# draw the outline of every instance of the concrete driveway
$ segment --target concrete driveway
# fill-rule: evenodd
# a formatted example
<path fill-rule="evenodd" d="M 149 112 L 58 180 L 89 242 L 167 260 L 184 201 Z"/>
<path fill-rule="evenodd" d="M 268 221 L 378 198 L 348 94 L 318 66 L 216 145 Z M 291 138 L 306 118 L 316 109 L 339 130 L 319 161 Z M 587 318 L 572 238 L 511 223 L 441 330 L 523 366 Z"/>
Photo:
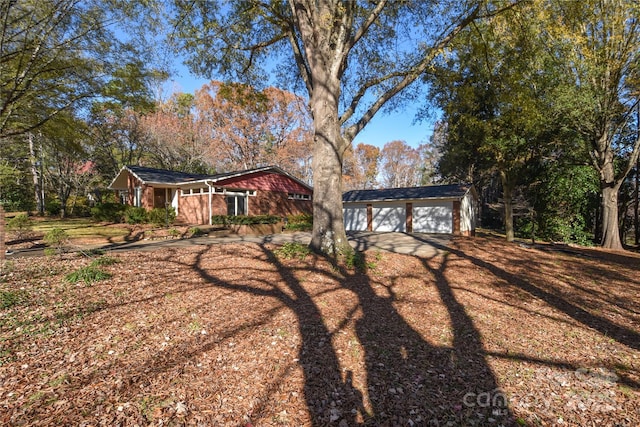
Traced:
<path fill-rule="evenodd" d="M 183 239 L 148 240 L 103 245 L 98 245 L 70 247 L 69 251 L 88 251 L 97 249 L 115 252 L 135 250 L 140 251 L 151 251 L 165 247 L 175 247 L 206 246 L 214 244 L 237 243 L 247 242 L 260 244 L 271 243 L 279 245 L 287 242 L 310 243 L 311 233 L 307 232 L 295 232 L 269 235 L 231 235 L 223 236 L 217 235 Z M 449 243 L 449 237 L 424 234 L 357 232 L 348 232 L 350 245 L 359 251 L 376 250 L 406 254 L 423 257 L 431 257 L 446 249 Z M 7 256 L 7 259 L 32 256 L 41 256 L 43 252 L 42 248 L 27 250 L 19 250 Z"/>
<path fill-rule="evenodd" d="M 372 250 L 379 250 L 389 252 L 412 255 L 422 257 L 432 257 L 446 250 L 450 242 L 450 237 L 447 235 L 440 235 L 419 233 L 379 232 L 366 232 L 349 232 L 348 236 L 351 246 L 359 251 Z"/>

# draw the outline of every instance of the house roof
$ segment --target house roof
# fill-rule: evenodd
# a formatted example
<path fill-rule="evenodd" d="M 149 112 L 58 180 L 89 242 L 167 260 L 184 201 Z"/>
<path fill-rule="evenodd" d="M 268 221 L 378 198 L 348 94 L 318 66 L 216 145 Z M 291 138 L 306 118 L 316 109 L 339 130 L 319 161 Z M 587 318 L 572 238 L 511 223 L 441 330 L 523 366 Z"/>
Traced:
<path fill-rule="evenodd" d="M 128 181 L 127 176 L 129 172 L 144 184 L 158 185 L 168 187 L 178 187 L 187 184 L 207 181 L 211 183 L 217 182 L 254 173 L 270 171 L 284 175 L 297 182 L 312 191 L 312 187 L 276 166 L 268 166 L 246 170 L 222 173 L 210 175 L 188 173 L 168 170 L 128 165 L 123 167 L 108 188 L 116 190 L 126 190 L 128 187 Z"/>
<path fill-rule="evenodd" d="M 465 196 L 472 186 L 469 184 L 452 184 L 448 185 L 434 185 L 418 187 L 393 188 L 385 189 L 363 190 L 354 190 L 343 193 L 343 202 L 365 202 L 382 201 L 405 200 L 434 199 L 460 199 Z"/>
<path fill-rule="evenodd" d="M 126 168 L 144 183 L 169 183 L 174 184 L 205 179 L 210 176 L 202 174 L 197 174 L 174 171 L 137 166 L 126 166 Z"/>

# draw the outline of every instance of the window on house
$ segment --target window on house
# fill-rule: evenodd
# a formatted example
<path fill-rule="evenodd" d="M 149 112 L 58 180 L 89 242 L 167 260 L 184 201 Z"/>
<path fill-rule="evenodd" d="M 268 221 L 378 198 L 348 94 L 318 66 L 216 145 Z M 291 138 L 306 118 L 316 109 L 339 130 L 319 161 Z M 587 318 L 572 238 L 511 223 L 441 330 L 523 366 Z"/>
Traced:
<path fill-rule="evenodd" d="M 142 187 L 135 187 L 133 205 L 136 207 L 141 207 L 142 205 Z"/>
<path fill-rule="evenodd" d="M 120 203 L 124 205 L 128 204 L 128 196 L 129 192 L 125 190 L 126 191 L 120 191 L 119 193 Z"/>
<path fill-rule="evenodd" d="M 247 215 L 247 209 L 246 205 L 247 199 L 245 195 L 232 195 L 226 197 L 227 207 L 227 215 L 237 216 L 240 215 Z"/>
<path fill-rule="evenodd" d="M 183 189 L 181 191 L 182 196 L 196 195 L 201 194 L 208 194 L 209 192 L 209 188 L 207 187 L 203 187 L 199 188 Z"/>
<path fill-rule="evenodd" d="M 310 200 L 311 198 L 311 196 L 307 194 L 289 193 L 288 196 L 289 199 L 294 200 Z"/>

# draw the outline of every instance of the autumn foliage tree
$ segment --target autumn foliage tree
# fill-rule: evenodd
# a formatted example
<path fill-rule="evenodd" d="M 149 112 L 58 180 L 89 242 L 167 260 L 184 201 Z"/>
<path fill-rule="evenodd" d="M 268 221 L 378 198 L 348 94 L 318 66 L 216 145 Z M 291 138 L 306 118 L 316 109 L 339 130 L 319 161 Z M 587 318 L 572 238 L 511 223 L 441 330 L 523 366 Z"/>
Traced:
<path fill-rule="evenodd" d="M 439 156 L 437 147 L 431 143 L 420 144 L 417 148 L 413 148 L 404 141 L 395 140 L 385 144 L 380 154 L 381 172 L 383 186 L 395 188 L 402 187 L 411 187 L 432 184 L 436 174 L 435 170 L 438 157 Z"/>
<path fill-rule="evenodd" d="M 311 134 L 310 129 L 310 115 L 303 100 L 289 92 L 270 87 L 260 91 L 248 85 L 237 83 L 224 83 L 215 81 L 204 86 L 196 92 L 194 105 L 196 118 L 199 127 L 208 132 L 212 143 L 216 148 L 216 157 L 209 160 L 220 170 L 247 169 L 268 165 L 277 165 L 308 181 L 308 165 L 310 161 Z"/>
<path fill-rule="evenodd" d="M 381 153 L 379 148 L 370 144 L 358 143 L 356 147 L 346 152 L 343 164 L 344 186 L 345 191 L 356 189 L 371 189 L 376 188 Z"/>
<path fill-rule="evenodd" d="M 180 93 L 174 94 L 165 102 L 158 102 L 154 111 L 139 118 L 146 136 L 145 144 L 152 148 L 144 161 L 153 166 L 169 169 L 205 173 L 249 169 L 269 165 L 279 166 L 304 180 L 310 180 L 309 165 L 311 157 L 310 144 L 310 117 L 303 101 L 291 93 L 274 88 L 259 91 L 245 84 L 214 81 L 196 91 L 195 95 Z"/>
<path fill-rule="evenodd" d="M 383 186 L 392 188 L 416 186 L 419 183 L 418 172 L 420 158 L 416 150 L 411 147 L 404 141 L 397 140 L 386 143 L 382 150 L 382 170 Z"/>
<path fill-rule="evenodd" d="M 154 112 L 141 118 L 141 123 L 151 148 L 148 161 L 151 165 L 166 169 L 204 173 L 215 169 L 214 160 L 216 156 L 216 149 L 209 131 L 197 117 L 194 111 L 194 98 L 192 94 L 176 93 L 167 102 L 158 102 Z"/>

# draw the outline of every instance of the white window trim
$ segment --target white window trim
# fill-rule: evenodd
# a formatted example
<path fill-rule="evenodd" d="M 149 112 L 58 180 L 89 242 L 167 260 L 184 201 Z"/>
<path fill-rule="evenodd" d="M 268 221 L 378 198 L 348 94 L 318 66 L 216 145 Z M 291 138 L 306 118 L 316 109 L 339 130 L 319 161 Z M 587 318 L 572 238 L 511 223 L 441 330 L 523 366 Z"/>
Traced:
<path fill-rule="evenodd" d="M 238 197 L 242 197 L 243 198 L 244 206 L 244 215 L 249 215 L 249 211 L 248 194 L 245 193 L 247 192 L 226 192 L 225 197 L 225 202 L 229 203 L 228 202 L 227 198 L 230 197 L 234 197 L 235 201 L 234 214 L 233 216 L 238 216 Z"/>
<path fill-rule="evenodd" d="M 209 194 L 209 186 L 205 187 L 187 188 L 182 188 L 180 192 L 181 197 L 198 196 Z"/>
<path fill-rule="evenodd" d="M 288 193 L 288 199 L 291 200 L 311 200 L 311 195 L 306 194 L 294 193 Z"/>
<path fill-rule="evenodd" d="M 140 186 L 135 186 L 134 189 L 133 206 L 136 207 L 140 207 L 142 206 L 142 202 L 143 188 Z"/>

